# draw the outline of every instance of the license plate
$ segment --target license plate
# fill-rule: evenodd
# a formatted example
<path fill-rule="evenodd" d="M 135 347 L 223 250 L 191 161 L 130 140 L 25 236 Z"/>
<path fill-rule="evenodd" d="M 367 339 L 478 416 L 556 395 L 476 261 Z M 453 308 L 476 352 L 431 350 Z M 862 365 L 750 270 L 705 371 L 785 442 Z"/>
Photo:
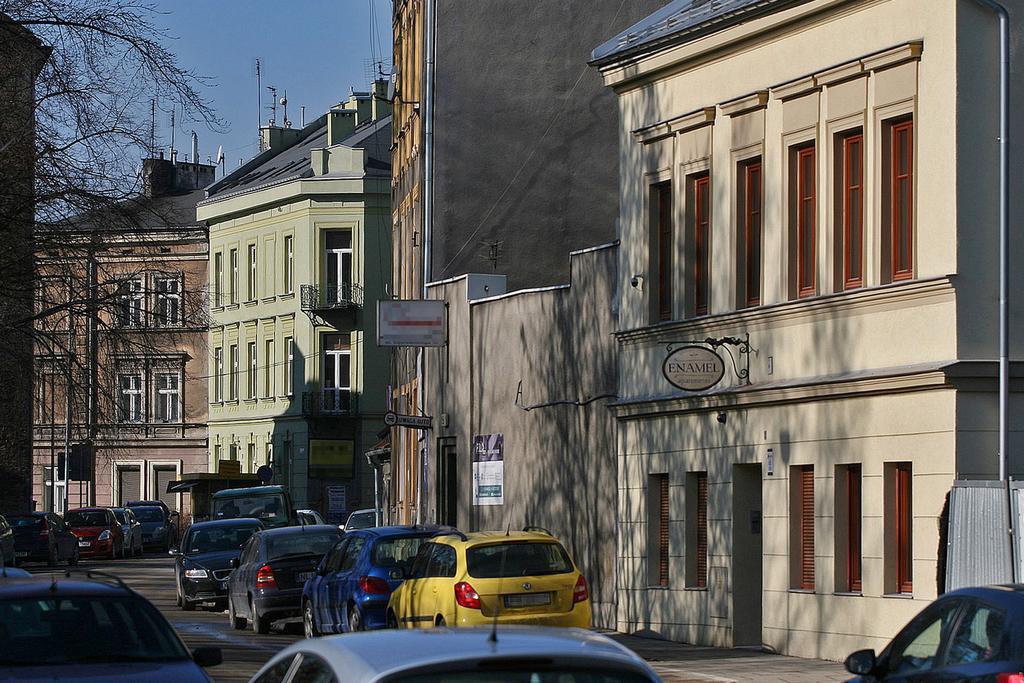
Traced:
<path fill-rule="evenodd" d="M 25 551 L 18 551 L 20 552 L 15 552 L 15 557 L 21 558 L 22 557 L 27 557 L 29 552 Z"/>
<path fill-rule="evenodd" d="M 303 583 L 310 579 L 314 576 L 314 572 L 300 572 L 295 574 L 296 580 Z"/>
<path fill-rule="evenodd" d="M 78 545 L 80 546 L 78 547 L 87 547 L 91 546 L 91 542 L 87 541 L 79 541 Z"/>
<path fill-rule="evenodd" d="M 519 594 L 505 595 L 504 600 L 505 606 L 510 608 L 547 605 L 551 603 L 551 593 L 538 593 L 536 594 Z"/>

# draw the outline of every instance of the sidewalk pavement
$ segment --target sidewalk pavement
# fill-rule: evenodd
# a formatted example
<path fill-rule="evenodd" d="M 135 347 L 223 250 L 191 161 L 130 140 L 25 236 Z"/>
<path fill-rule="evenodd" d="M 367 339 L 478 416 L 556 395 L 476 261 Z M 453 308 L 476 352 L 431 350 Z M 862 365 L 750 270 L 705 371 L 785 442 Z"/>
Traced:
<path fill-rule="evenodd" d="M 751 648 L 720 648 L 691 645 L 647 637 L 610 632 L 605 632 L 608 636 L 632 650 L 649 662 L 666 683 L 689 683 L 767 681 L 779 681 L 787 683 L 819 683 L 833 681 L 844 681 L 853 677 L 838 663 L 815 659 L 807 659 L 767 653 Z"/>

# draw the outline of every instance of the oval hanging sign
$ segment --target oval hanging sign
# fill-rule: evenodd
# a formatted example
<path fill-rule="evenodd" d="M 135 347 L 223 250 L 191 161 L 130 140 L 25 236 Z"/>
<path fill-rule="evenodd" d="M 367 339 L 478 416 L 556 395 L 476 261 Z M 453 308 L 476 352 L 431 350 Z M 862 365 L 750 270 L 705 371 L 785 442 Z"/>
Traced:
<path fill-rule="evenodd" d="M 671 352 L 664 362 L 662 370 L 665 377 L 670 383 L 681 389 L 689 391 L 701 391 L 712 387 L 722 380 L 725 372 L 725 364 L 721 356 L 709 349 L 699 346 L 684 346 Z"/>

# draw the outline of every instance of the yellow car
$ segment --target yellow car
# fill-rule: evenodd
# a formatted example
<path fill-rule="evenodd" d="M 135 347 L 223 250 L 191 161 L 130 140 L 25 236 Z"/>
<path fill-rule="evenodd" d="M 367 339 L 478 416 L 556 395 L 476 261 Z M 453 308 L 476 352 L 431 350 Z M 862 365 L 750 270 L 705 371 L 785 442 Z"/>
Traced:
<path fill-rule="evenodd" d="M 561 544 L 548 533 L 525 531 L 521 532 L 477 532 L 473 533 L 443 532 L 421 546 L 407 578 L 392 594 L 388 605 L 387 622 L 390 627 L 478 626 L 491 624 L 497 618 L 497 623 L 590 628 L 592 615 L 587 582 Z"/>

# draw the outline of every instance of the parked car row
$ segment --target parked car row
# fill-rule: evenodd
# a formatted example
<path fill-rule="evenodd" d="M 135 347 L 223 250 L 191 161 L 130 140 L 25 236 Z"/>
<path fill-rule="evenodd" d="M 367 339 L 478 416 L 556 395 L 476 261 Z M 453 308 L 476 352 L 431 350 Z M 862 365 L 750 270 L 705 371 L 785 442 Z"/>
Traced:
<path fill-rule="evenodd" d="M 63 561 L 72 567 L 82 558 L 106 558 L 111 559 L 140 555 L 147 546 L 172 547 L 176 542 L 177 514 L 160 501 L 130 501 L 123 507 L 84 507 L 68 510 L 63 516 L 53 512 L 34 512 L 0 517 L 0 558 L 5 566 L 27 561 L 42 561 L 52 566 Z"/>

